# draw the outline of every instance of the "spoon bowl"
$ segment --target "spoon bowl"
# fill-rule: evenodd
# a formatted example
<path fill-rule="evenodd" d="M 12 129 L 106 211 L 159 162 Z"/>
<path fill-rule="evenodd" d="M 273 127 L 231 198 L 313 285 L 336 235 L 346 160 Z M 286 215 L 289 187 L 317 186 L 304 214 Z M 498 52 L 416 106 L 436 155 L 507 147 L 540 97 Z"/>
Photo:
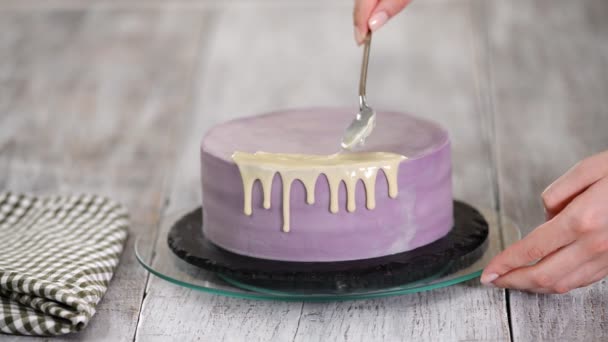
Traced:
<path fill-rule="evenodd" d="M 360 109 L 355 118 L 348 127 L 342 139 L 341 148 L 351 150 L 364 145 L 366 139 L 374 129 L 376 121 L 376 114 L 374 110 L 366 104 L 365 96 L 360 97 Z"/>

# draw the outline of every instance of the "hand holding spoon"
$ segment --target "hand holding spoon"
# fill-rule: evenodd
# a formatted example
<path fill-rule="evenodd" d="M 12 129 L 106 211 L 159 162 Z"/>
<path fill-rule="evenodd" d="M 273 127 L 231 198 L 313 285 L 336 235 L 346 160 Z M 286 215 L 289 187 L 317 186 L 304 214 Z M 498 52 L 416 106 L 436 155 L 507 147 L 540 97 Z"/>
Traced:
<path fill-rule="evenodd" d="M 359 111 L 356 115 L 356 118 L 350 124 L 342 138 L 341 148 L 351 150 L 364 144 L 365 140 L 371 133 L 375 125 L 376 114 L 374 110 L 366 104 L 366 84 L 371 38 L 371 32 L 369 32 L 364 41 L 364 49 L 359 88 Z"/>

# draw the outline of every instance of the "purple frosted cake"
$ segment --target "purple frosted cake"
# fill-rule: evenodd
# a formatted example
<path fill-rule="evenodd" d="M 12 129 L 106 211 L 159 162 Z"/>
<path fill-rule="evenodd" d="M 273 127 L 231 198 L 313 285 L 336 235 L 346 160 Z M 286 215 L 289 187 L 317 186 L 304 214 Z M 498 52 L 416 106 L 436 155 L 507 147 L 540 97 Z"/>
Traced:
<path fill-rule="evenodd" d="M 453 226 L 453 211 L 450 142 L 446 131 L 434 123 L 401 113 L 378 112 L 376 128 L 360 152 L 383 152 L 405 156 L 398 164 L 395 175 L 397 196 L 389 196 L 389 173 L 379 171 L 375 180 L 375 204 L 372 209 L 366 199 L 368 184 L 359 181 L 354 184 L 353 210 L 347 210 L 347 186 L 342 181 L 337 188 L 337 210 L 330 210 L 330 178 L 321 173 L 312 184 L 314 200 L 307 199 L 307 188 L 304 181 L 294 179 L 286 194 L 283 189 L 284 179 L 278 174 L 271 175 L 267 195 L 260 180 L 252 183 L 249 194 L 240 168 L 233 159 L 235 152 L 252 153 L 258 152 L 315 155 L 333 155 L 338 152 L 340 137 L 353 117 L 353 109 L 316 108 L 284 111 L 235 120 L 214 127 L 203 140 L 201 147 L 201 168 L 203 199 L 203 229 L 207 238 L 220 247 L 238 254 L 259 258 L 289 261 L 340 261 L 373 258 L 407 251 L 430 243 L 446 235 Z M 288 230 L 284 229 L 285 212 L 282 204 L 289 203 Z M 250 213 L 244 213 L 246 197 L 250 196 Z"/>

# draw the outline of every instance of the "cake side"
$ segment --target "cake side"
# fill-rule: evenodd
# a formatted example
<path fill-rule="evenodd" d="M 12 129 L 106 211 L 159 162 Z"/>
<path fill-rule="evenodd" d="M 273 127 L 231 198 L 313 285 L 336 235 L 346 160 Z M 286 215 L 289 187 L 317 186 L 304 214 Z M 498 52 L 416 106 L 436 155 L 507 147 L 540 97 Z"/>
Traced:
<path fill-rule="evenodd" d="M 288 110 L 241 118 L 222 123 L 211 128 L 202 140 L 201 147 L 210 154 L 228 162 L 232 161 L 232 154 L 236 151 L 252 153 L 259 152 L 331 155 L 340 151 L 340 140 L 344 131 L 353 118 L 356 109 L 340 108 L 313 108 Z M 378 112 L 376 126 L 373 134 L 367 138 L 364 147 L 358 150 L 365 152 L 390 152 L 404 155 L 409 159 L 416 159 L 434 151 L 449 142 L 447 132 L 438 124 L 408 114 L 393 112 Z"/>
<path fill-rule="evenodd" d="M 367 209 L 365 203 L 365 188 L 362 182 L 357 182 L 355 199 L 357 210 L 349 213 L 346 209 L 346 191 L 343 183 L 339 190 L 339 210 L 336 214 L 329 211 L 329 188 L 326 176 L 319 176 L 314 187 L 316 201 L 313 205 L 306 203 L 306 192 L 302 183 L 296 180 L 291 186 L 290 201 L 291 209 L 291 230 L 287 233 L 281 231 L 282 222 L 281 207 L 282 183 L 278 174 L 273 177 L 270 198 L 273 205 L 270 209 L 263 208 L 263 193 L 259 182 L 254 183 L 252 191 L 252 216 L 243 214 L 243 186 L 238 168 L 226 155 L 224 140 L 231 136 L 233 144 L 228 150 L 242 144 L 241 150 L 249 148 L 270 150 L 274 147 L 298 153 L 327 153 L 327 141 L 337 136 L 334 131 L 341 131 L 352 115 L 346 110 L 328 110 L 318 109 L 307 112 L 309 122 L 324 122 L 322 130 L 312 125 L 307 128 L 309 136 L 318 137 L 313 143 L 304 141 L 298 136 L 307 134 L 300 126 L 291 131 L 289 123 L 294 112 L 234 121 L 214 128 L 203 141 L 201 148 L 201 175 L 203 191 L 204 231 L 208 238 L 220 247 L 241 254 L 260 258 L 295 261 L 327 261 L 352 260 L 376 257 L 407 251 L 434 241 L 448 233 L 453 224 L 452 209 L 450 147 L 446 132 L 438 126 L 409 116 L 392 113 L 385 119 L 383 113 L 379 114 L 379 123 L 366 148 L 375 148 L 370 141 L 373 136 L 379 135 L 374 144 L 384 146 L 382 151 L 402 153 L 410 158 L 399 165 L 398 176 L 398 195 L 396 199 L 389 198 L 386 175 L 380 170 L 376 180 L 376 207 L 372 210 Z M 395 127 L 402 127 L 404 132 L 414 129 L 417 135 L 416 142 L 401 137 L 395 141 Z M 252 137 L 239 131 L 244 128 L 266 135 L 264 142 L 252 142 Z M 278 140 L 284 142 L 279 147 L 274 146 Z M 275 127 L 275 131 L 268 133 L 269 127 Z M 270 145 L 259 146 L 265 142 Z"/>

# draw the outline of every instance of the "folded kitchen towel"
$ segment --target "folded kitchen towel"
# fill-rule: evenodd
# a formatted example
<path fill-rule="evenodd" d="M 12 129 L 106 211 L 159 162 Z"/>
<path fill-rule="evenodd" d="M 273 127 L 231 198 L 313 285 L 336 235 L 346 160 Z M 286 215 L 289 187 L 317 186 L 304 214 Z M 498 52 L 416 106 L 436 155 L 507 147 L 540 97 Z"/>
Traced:
<path fill-rule="evenodd" d="M 106 198 L 91 195 L 38 197 L 11 193 L 0 193 L 0 332 L 12 334 L 35 335 L 56 335 L 79 331 L 85 327 L 95 312 L 95 307 L 105 293 L 119 261 L 127 235 L 128 215 L 124 207 Z"/>

